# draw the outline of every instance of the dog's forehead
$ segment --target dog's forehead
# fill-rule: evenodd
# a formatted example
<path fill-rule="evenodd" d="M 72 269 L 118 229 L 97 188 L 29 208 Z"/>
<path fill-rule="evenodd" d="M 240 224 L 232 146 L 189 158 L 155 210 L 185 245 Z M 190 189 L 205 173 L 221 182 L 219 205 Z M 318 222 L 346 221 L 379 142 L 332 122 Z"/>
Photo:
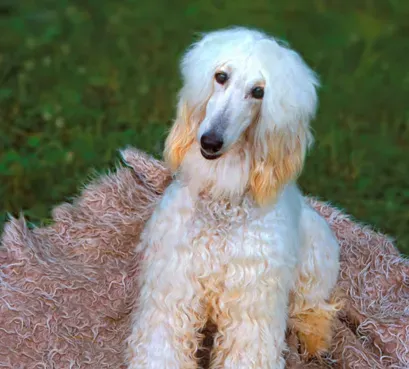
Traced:
<path fill-rule="evenodd" d="M 252 60 L 252 58 L 236 58 L 238 59 L 233 58 L 224 64 L 221 69 L 227 72 L 234 81 L 238 84 L 245 84 L 243 85 L 251 84 L 255 82 L 264 82 L 263 68 L 256 60 Z"/>

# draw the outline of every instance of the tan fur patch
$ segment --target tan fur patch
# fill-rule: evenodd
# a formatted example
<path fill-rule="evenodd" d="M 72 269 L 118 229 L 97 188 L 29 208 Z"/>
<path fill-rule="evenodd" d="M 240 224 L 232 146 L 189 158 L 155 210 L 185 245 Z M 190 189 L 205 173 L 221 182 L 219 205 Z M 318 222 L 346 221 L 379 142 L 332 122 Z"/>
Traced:
<path fill-rule="evenodd" d="M 341 307 L 341 303 L 335 299 L 327 305 L 325 309 L 315 308 L 308 309 L 290 318 L 300 341 L 301 345 L 301 350 L 304 351 L 307 357 L 317 357 L 328 351 L 331 345 L 333 333 L 333 326 L 337 313 Z"/>
<path fill-rule="evenodd" d="M 192 111 L 189 110 L 186 104 L 183 104 L 178 110 L 177 118 L 171 129 L 171 130 L 165 142 L 164 158 L 169 167 L 172 171 L 176 171 L 180 165 L 186 153 L 194 141 L 195 132 L 195 128 L 191 121 L 192 117 Z"/>
<path fill-rule="evenodd" d="M 250 189 L 256 202 L 261 205 L 273 202 L 278 194 L 286 183 L 297 178 L 302 169 L 305 155 L 305 148 L 302 142 L 306 142 L 306 133 L 301 128 L 297 134 L 285 133 L 277 132 L 264 138 L 268 144 L 268 151 L 265 155 L 257 153 L 259 144 L 256 142 L 253 143 L 254 150 L 252 168 L 250 180 Z"/>
<path fill-rule="evenodd" d="M 206 107 L 211 95 L 199 106 L 189 107 L 186 102 L 181 102 L 178 108 L 177 116 L 169 134 L 166 139 L 165 143 L 164 158 L 167 165 L 172 171 L 176 171 L 179 167 L 184 157 L 195 139 L 196 132 L 198 127 L 205 117 Z"/>

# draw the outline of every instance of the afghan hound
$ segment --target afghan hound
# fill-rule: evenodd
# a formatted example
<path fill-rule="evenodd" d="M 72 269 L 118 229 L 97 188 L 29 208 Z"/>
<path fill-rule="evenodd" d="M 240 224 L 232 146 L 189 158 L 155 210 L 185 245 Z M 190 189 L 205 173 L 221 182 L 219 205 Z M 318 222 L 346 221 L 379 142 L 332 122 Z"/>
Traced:
<path fill-rule="evenodd" d="M 183 85 L 180 93 L 176 119 L 165 144 L 165 160 L 173 172 L 173 179 L 143 231 L 137 250 L 141 254 L 139 299 L 133 315 L 132 332 L 128 340 L 128 364 L 130 369 L 196 369 L 198 365 L 197 353 L 201 346 L 202 330 L 209 320 L 217 327 L 209 366 L 213 369 L 284 369 L 285 336 L 289 316 L 298 326 L 298 335 L 303 348 L 311 355 L 319 355 L 328 349 L 332 333 L 331 324 L 338 307 L 330 298 L 339 271 L 339 247 L 327 223 L 306 202 L 295 182 L 302 169 L 306 152 L 312 142 L 310 123 L 316 112 L 318 78 L 298 54 L 283 43 L 257 30 L 238 27 L 208 33 L 188 49 L 181 62 Z"/>

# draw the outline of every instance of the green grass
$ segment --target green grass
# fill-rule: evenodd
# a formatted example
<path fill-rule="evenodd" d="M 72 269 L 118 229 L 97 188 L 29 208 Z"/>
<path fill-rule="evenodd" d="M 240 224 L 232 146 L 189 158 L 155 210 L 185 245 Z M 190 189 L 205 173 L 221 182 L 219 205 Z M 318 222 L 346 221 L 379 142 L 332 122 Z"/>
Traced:
<path fill-rule="evenodd" d="M 409 2 L 401 0 L 290 0 L 282 1 L 260 0 L 181 0 L 121 1 L 105 0 L 71 1 L 23 0 L 19 1 L 3 0 L 0 9 L 0 210 L 3 220 L 8 212 L 16 215 L 21 209 L 32 222 L 40 223 L 49 220 L 51 207 L 75 195 L 79 186 L 94 172 L 112 168 L 117 160 L 117 149 L 127 145 L 133 145 L 160 156 L 166 133 L 174 115 L 176 96 L 180 83 L 178 72 L 178 58 L 197 32 L 233 25 L 255 26 L 287 40 L 321 76 L 320 109 L 314 125 L 316 144 L 308 158 L 300 183 L 306 192 L 332 202 L 363 222 L 368 223 L 396 238 L 399 249 L 409 254 L 409 25 Z"/>

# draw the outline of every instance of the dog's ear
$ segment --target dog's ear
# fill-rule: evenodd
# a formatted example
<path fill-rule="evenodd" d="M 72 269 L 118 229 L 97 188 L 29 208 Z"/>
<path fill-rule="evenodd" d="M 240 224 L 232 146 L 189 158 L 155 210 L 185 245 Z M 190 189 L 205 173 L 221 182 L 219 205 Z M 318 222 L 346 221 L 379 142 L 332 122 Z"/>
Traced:
<path fill-rule="evenodd" d="M 263 101 L 258 119 L 251 127 L 249 138 L 253 145 L 253 160 L 250 181 L 250 188 L 256 201 L 261 205 L 274 201 L 286 183 L 296 180 L 302 169 L 306 152 L 313 140 L 310 131 L 310 121 L 314 118 L 318 101 L 316 89 L 319 85 L 318 78 L 297 53 L 271 39 L 267 39 L 263 41 L 263 53 L 259 55 L 265 66 L 264 77 L 266 86 Z"/>
<path fill-rule="evenodd" d="M 296 132 L 283 132 L 269 133 L 263 139 L 263 143 L 257 142 L 253 142 L 253 158 L 250 179 L 250 189 L 255 200 L 260 206 L 268 204 L 275 201 L 283 186 L 289 182 L 296 180 L 302 170 L 307 147 L 313 139 L 308 130 L 301 128 Z M 262 150 L 260 146 L 265 143 L 268 145 Z"/>
<path fill-rule="evenodd" d="M 194 109 L 189 108 L 187 103 L 181 101 L 178 106 L 177 116 L 175 121 L 165 142 L 164 158 L 167 165 L 172 171 L 176 171 L 179 167 L 185 155 L 194 141 L 195 137 L 195 128 L 196 122 Z"/>

